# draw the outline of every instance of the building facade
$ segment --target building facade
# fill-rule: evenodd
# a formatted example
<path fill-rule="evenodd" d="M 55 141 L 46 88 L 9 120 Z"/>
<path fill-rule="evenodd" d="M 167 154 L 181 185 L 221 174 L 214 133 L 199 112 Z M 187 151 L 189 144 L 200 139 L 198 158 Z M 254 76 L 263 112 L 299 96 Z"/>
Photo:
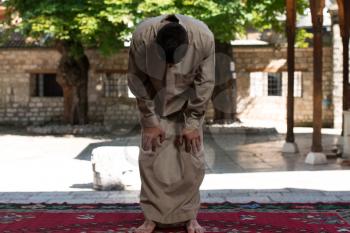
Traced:
<path fill-rule="evenodd" d="M 16 124 L 20 125 L 43 124 L 62 121 L 63 109 L 63 103 L 62 90 L 55 80 L 55 75 L 60 56 L 57 51 L 47 48 L 17 48 L 0 48 L 0 124 Z M 286 118 L 287 72 L 286 61 L 286 48 L 277 49 L 269 46 L 235 46 L 233 50 L 234 74 L 237 84 L 237 113 L 241 121 L 252 121 L 269 122 L 273 124 L 285 124 Z M 89 121 L 115 125 L 132 124 L 138 124 L 138 114 L 134 97 L 128 89 L 126 75 L 128 56 L 127 50 L 124 49 L 114 56 L 107 58 L 101 56 L 97 51 L 91 50 L 87 51 L 90 62 L 88 97 L 89 107 Z M 296 49 L 295 100 L 295 120 L 296 126 L 312 126 L 312 88 L 313 68 L 312 48 Z M 325 46 L 323 62 L 323 122 L 325 127 L 333 127 L 336 118 L 335 110 L 342 98 L 335 98 L 334 68 L 334 48 Z M 211 104 L 207 116 L 207 120 L 212 119 L 213 111 Z"/>

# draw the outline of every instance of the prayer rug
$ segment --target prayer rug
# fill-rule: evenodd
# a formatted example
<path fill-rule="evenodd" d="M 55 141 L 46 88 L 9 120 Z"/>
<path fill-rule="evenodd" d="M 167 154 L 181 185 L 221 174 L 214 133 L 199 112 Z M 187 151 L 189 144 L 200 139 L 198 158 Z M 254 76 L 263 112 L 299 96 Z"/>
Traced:
<path fill-rule="evenodd" d="M 350 232 L 350 203 L 318 203 L 310 204 L 296 203 L 262 204 L 253 202 L 245 204 L 237 204 L 225 202 L 226 203 L 202 204 L 198 217 L 200 224 L 205 227 L 207 233 L 215 232 L 228 233 L 321 233 Z M 141 210 L 138 204 L 69 204 L 65 203 L 61 204 L 56 203 L 52 204 L 43 203 L 37 204 L 14 204 L 0 203 L 0 233 L 6 233 L 23 232 L 34 233 L 38 232 L 53 233 L 61 232 L 78 233 L 129 233 L 143 222 L 144 218 Z M 160 228 L 155 229 L 155 233 L 182 233 L 186 232 L 184 226 L 180 225 L 176 227 Z"/>

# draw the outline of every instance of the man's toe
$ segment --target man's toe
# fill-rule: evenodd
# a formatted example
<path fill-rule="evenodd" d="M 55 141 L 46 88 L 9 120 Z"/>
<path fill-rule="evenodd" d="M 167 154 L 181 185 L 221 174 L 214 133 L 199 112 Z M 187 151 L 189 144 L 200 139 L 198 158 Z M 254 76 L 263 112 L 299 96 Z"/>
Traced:
<path fill-rule="evenodd" d="M 205 228 L 201 227 L 199 227 L 196 231 L 196 233 L 204 233 L 205 232 Z"/>
<path fill-rule="evenodd" d="M 195 233 L 195 229 L 192 227 L 187 227 L 187 233 Z"/>

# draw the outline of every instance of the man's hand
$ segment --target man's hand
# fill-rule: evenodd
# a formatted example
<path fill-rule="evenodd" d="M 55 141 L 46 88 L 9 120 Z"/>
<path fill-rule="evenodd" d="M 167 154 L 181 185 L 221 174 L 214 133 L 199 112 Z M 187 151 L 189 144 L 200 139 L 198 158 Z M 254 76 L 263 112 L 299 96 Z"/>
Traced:
<path fill-rule="evenodd" d="M 142 148 L 146 151 L 150 150 L 152 148 L 153 153 L 155 151 L 157 146 L 161 146 L 159 144 L 159 142 L 161 143 L 164 141 L 165 137 L 165 132 L 159 127 L 151 127 L 147 128 L 143 128 L 142 137 Z M 158 140 L 159 137 L 159 141 Z"/>
<path fill-rule="evenodd" d="M 198 129 L 185 129 L 181 132 L 183 133 L 178 137 L 178 142 L 181 146 L 184 142 L 185 144 L 185 148 L 186 152 L 191 152 L 191 151 L 195 154 L 199 152 L 201 149 L 201 138 L 200 133 Z"/>

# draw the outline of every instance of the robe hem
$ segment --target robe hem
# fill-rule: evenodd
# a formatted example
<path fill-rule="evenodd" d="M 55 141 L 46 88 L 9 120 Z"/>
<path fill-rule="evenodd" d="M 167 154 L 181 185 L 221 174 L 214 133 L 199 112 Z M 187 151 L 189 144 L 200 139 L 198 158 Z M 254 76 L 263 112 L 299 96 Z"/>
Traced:
<path fill-rule="evenodd" d="M 148 219 L 161 224 L 174 224 L 188 221 L 192 219 L 196 219 L 198 211 L 195 211 L 191 210 L 193 211 L 188 211 L 176 214 L 175 216 L 173 213 L 171 217 L 169 217 L 165 218 L 150 214 L 145 213 L 145 210 L 144 213 L 145 217 Z"/>

